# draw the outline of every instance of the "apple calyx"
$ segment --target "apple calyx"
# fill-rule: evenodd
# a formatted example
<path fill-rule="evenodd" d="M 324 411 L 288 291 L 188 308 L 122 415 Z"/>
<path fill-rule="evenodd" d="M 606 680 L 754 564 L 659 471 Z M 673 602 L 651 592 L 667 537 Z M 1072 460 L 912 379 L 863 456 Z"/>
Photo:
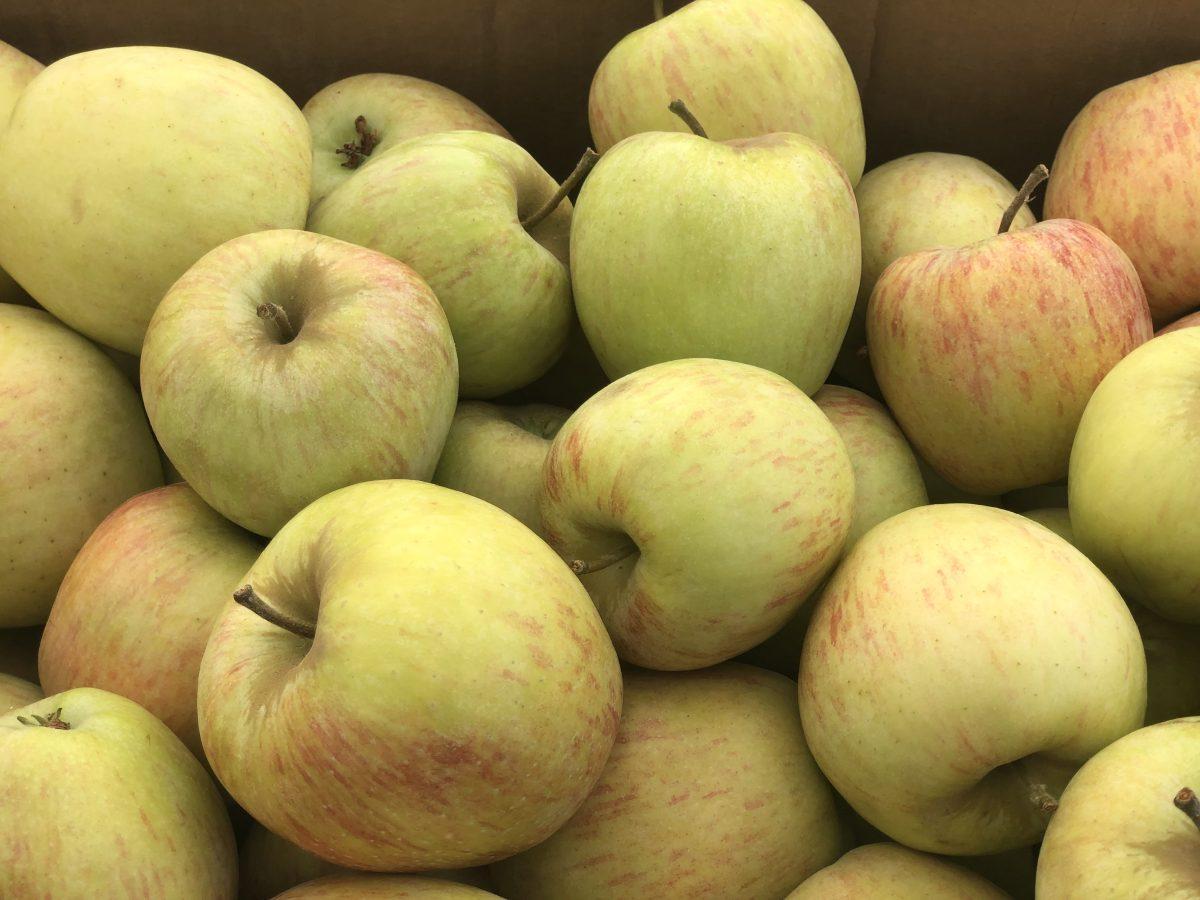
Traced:
<path fill-rule="evenodd" d="M 1036 188 L 1049 177 L 1049 169 L 1043 164 L 1038 164 L 1029 174 L 1003 215 L 999 227 L 998 234 L 1004 234 L 1008 232 L 1016 216 L 1023 205 L 1027 203 Z"/>
<path fill-rule="evenodd" d="M 1200 800 L 1192 789 L 1185 787 L 1180 790 L 1174 797 L 1174 805 L 1188 816 L 1188 818 L 1200 829 Z"/>
<path fill-rule="evenodd" d="M 566 180 L 563 181 L 551 197 L 536 211 L 520 221 L 520 225 L 527 230 L 534 228 L 557 209 L 570 192 L 574 190 L 584 179 L 596 163 L 600 157 L 592 148 L 588 148 Z"/>
<path fill-rule="evenodd" d="M 694 135 L 703 138 L 709 137 L 700 122 L 690 110 L 682 99 L 676 98 L 669 103 L 668 109 L 683 121 L 687 125 Z"/>
<path fill-rule="evenodd" d="M 1016 765 L 1018 774 L 1028 791 L 1029 801 L 1037 811 L 1045 816 L 1049 816 L 1056 812 L 1059 805 L 1058 800 L 1048 789 L 1044 783 L 1033 779 L 1029 769 L 1019 761 Z"/>
<path fill-rule="evenodd" d="M 354 124 L 357 137 L 356 141 L 344 144 L 339 148 L 335 150 L 335 154 L 345 156 L 346 160 L 341 164 L 343 168 L 355 169 L 359 167 L 366 157 L 370 156 L 373 151 L 380 141 L 379 133 L 369 129 L 365 116 L 360 115 L 355 118 Z"/>
<path fill-rule="evenodd" d="M 245 584 L 234 592 L 233 597 L 237 603 L 272 624 L 282 628 L 298 636 L 311 640 L 315 634 L 315 626 L 285 614 L 272 607 L 261 598 L 250 584 Z"/>
<path fill-rule="evenodd" d="M 619 562 L 637 553 L 637 548 L 631 545 L 603 555 L 592 561 L 587 561 L 580 559 L 573 559 L 569 564 L 572 571 L 578 576 L 593 574 Z"/>
<path fill-rule="evenodd" d="M 274 321 L 278 329 L 282 343 L 289 343 L 295 339 L 296 335 L 286 311 L 279 305 L 269 302 L 264 302 L 258 306 L 256 311 L 259 318 Z"/>
<path fill-rule="evenodd" d="M 45 717 L 35 714 L 32 715 L 32 719 L 22 716 L 17 716 L 18 722 L 24 725 L 34 727 L 44 727 L 59 730 L 70 730 L 71 726 L 69 722 L 64 721 L 61 717 L 62 711 L 61 706 Z"/>

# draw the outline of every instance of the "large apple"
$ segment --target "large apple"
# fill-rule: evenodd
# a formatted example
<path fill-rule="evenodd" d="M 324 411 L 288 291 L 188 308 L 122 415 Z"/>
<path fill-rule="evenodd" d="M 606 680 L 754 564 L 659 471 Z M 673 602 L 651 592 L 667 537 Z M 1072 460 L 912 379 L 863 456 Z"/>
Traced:
<path fill-rule="evenodd" d="M 621 680 L 615 653 L 587 593 L 560 559 L 515 518 L 476 498 L 416 481 L 377 481 L 337 490 L 307 507 L 280 531 L 249 572 L 237 596 L 218 619 L 202 663 L 198 696 L 201 735 L 209 762 L 234 798 L 259 821 L 283 838 L 338 864 L 381 872 L 479 865 L 525 849 L 549 836 L 573 813 L 597 780 L 615 737 L 621 702 Z"/>
<path fill-rule="evenodd" d="M 1144 285 L 1155 320 L 1162 324 L 1200 305 L 1200 229 L 1193 212 L 1200 200 L 1200 177 L 1195 162 L 1200 153 L 1200 61 L 1171 67 L 1109 88 L 1092 99 L 1070 124 L 1058 149 L 1045 199 L 1046 216 L 1078 219 L 1094 224 L 1118 243 L 1134 263 Z"/>
<path fill-rule="evenodd" d="M 1037 883 L 1038 898 L 1112 897 L 1127 898 L 1191 898 L 1200 895 L 1200 834 L 1194 804 L 1190 816 L 1172 803 L 1181 790 L 1200 784 L 1200 718 L 1185 718 L 1153 725 L 1139 730 L 1106 747 L 1083 766 L 1069 784 L 1046 833 L 1039 860 Z"/>
<path fill-rule="evenodd" d="M 325 87 L 308 100 L 302 110 L 311 131 L 313 151 L 313 168 L 311 202 L 313 207 L 373 157 L 410 138 L 433 133 L 463 130 L 488 132 L 508 138 L 509 133 L 490 116 L 467 98 L 444 86 L 417 78 L 395 74 L 369 73 L 345 78 Z"/>
<path fill-rule="evenodd" d="M 786 900 L 861 900 L 865 898 L 886 897 L 890 900 L 1004 900 L 1010 896 L 982 877 L 962 867 L 894 843 L 874 843 L 851 850 L 834 863 L 813 874 L 787 896 Z"/>
<path fill-rule="evenodd" d="M 1137 628 L 1123 600 L 1095 566 L 1066 541 L 1015 513 L 965 504 L 925 506 L 902 513 L 877 526 L 854 547 L 824 591 L 807 633 L 800 670 L 800 710 L 810 747 L 821 768 L 857 812 L 889 836 L 916 849 L 960 855 L 994 853 L 1037 842 L 1056 796 L 1078 765 L 1107 744 L 1141 725 L 1146 703 L 1146 663 Z"/>
<path fill-rule="evenodd" d="M 387 875 L 346 874 L 327 876 L 295 887 L 279 895 L 275 900 L 409 900 L 488 900 L 501 900 L 496 895 L 479 888 L 435 878 L 417 876 Z"/>
<path fill-rule="evenodd" d="M 609 377 L 616 378 L 655 363 L 684 358 L 711 357 L 753 364 L 780 374 L 811 395 L 825 381 L 844 336 L 853 306 L 860 273 L 859 229 L 851 185 L 832 157 L 815 142 L 796 134 L 775 134 L 723 143 L 695 135 L 652 133 L 631 137 L 604 154 L 579 193 L 571 236 L 571 273 L 578 315 L 590 344 Z"/>
<path fill-rule="evenodd" d="M 21 708 L 43 698 L 45 694 L 38 685 L 12 675 L 0 673 L 0 715 L 15 709 Z"/>
<path fill-rule="evenodd" d="M 1101 383 L 1083 415 L 1070 458 L 1069 505 L 1077 545 L 1105 571 L 1126 597 L 1172 620 L 1200 625 L 1200 520 L 1195 513 L 1200 504 L 1200 368 L 1200 330 L 1190 328 L 1157 337 L 1122 361 Z"/>
<path fill-rule="evenodd" d="M 232 237 L 264 229 L 304 226 L 312 168 L 309 129 L 299 109 L 275 84 L 240 63 L 196 51 L 162 47 L 116 47 L 73 55 L 57 61 L 30 82 L 0 140 L 0 263 L 47 309 L 70 326 L 107 345 L 137 355 L 154 309 L 172 283 L 206 252 Z"/>
<path fill-rule="evenodd" d="M 193 266 L 163 298 L 149 329 L 141 362 L 142 395 L 156 434 L 168 456 L 196 492 L 218 512 L 247 529 L 269 536 L 310 501 L 348 484 L 382 478 L 430 478 L 453 416 L 457 385 L 455 351 L 446 319 L 431 289 L 410 268 L 380 253 L 305 231 L 278 230 L 243 236 L 214 249 Z"/>
<path fill-rule="evenodd" d="M 237 857 L 231 826 L 220 796 L 199 763 L 168 728 L 134 702 L 102 690 L 83 688 L 61 693 L 0 716 L 0 769 L 4 774 L 4 790 L 0 792 L 0 896 L 11 898 L 53 897 L 57 900 L 90 900 L 102 897 L 151 897 L 184 900 L 233 900 L 237 887 Z"/>
<path fill-rule="evenodd" d="M 4 129 L 20 94 L 28 83 L 44 68 L 41 63 L 33 59 L 5 42 L 0 41 L 0 132 Z M 0 267 L 0 303 L 28 303 L 29 299 L 24 290 Z"/>
<path fill-rule="evenodd" d="M 762 641 L 792 616 L 835 563 L 850 530 L 854 507 L 854 473 L 843 441 L 815 403 L 778 375 L 738 363 L 704 359 L 665 363 L 636 372 L 607 387 L 582 406 L 559 430 L 545 462 L 540 510 L 547 539 L 584 579 L 623 660 L 655 669 L 693 669 L 723 661 Z"/>
<path fill-rule="evenodd" d="M 1053 220 L 958 248 L 933 249 L 910 254 L 892 263 L 879 278 L 869 302 L 867 327 L 871 364 L 890 408 L 920 455 L 950 483 L 969 491 L 988 495 L 1051 482 L 1065 477 L 1076 427 L 1093 389 L 1119 360 L 1152 336 L 1152 323 L 1137 273 L 1121 249 L 1094 227 L 1072 220 Z"/>
<path fill-rule="evenodd" d="M 107 517 L 86 542 L 64 577 L 40 643 L 39 670 L 42 686 L 52 694 L 76 687 L 98 687 L 132 699 L 162 720 L 198 757 L 203 758 L 196 718 L 196 687 L 201 658 L 215 618 L 261 551 L 261 541 L 225 520 L 205 504 L 187 484 L 175 484 L 134 497 Z"/>
<path fill-rule="evenodd" d="M 598 785 L 573 818 L 550 839 L 529 851 L 491 866 L 501 894 L 528 900 L 597 900 L 614 896 L 690 900 L 731 898 L 773 900 L 839 855 L 843 837 L 832 792 L 808 753 L 795 704 L 795 682 L 773 673 L 733 663 L 688 673 L 625 672 L 626 702 L 616 747 Z"/>
<path fill-rule="evenodd" d="M 867 356 L 866 313 L 869 297 L 881 273 L 891 262 L 907 254 L 936 247 L 961 247 L 992 236 L 1018 190 L 990 166 L 972 157 L 948 153 L 924 152 L 908 155 L 880 165 L 865 174 L 855 189 L 859 212 L 862 244 L 862 272 L 855 309 L 835 367 L 839 374 L 867 390 L 876 389 Z M 1013 221 L 1012 229 L 1024 228 L 1037 222 L 1032 213 L 1022 204 Z"/>
<path fill-rule="evenodd" d="M 470 398 L 491 398 L 525 385 L 542 375 L 563 352 L 571 322 L 571 289 L 567 261 L 572 205 L 564 199 L 540 219 L 541 212 L 558 190 L 558 184 L 517 144 L 491 133 L 461 131 L 414 138 L 396 145 L 332 191 L 310 214 L 309 229 L 389 254 L 413 267 L 430 284 L 446 312 L 460 359 L 460 394 Z"/>
<path fill-rule="evenodd" d="M 680 126 L 667 111 L 668 102 L 682 97 L 717 141 L 781 132 L 805 134 L 827 148 L 854 183 L 862 176 L 865 154 L 863 112 L 854 76 L 836 39 L 816 12 L 800 0 L 699 0 L 625 37 L 604 58 L 593 79 L 589 100 L 589 121 L 596 146 L 603 152 L 625 138 L 641 132 L 678 130 Z"/>
<path fill-rule="evenodd" d="M 536 533 L 542 533 L 538 502 L 542 481 L 542 468 L 553 438 L 570 415 L 569 410 L 542 404 L 507 407 L 476 401 L 463 401 L 458 407 L 432 482 L 484 499 L 511 514 Z"/>
<path fill-rule="evenodd" d="M 0 545 L 7 549 L 0 571 L 0 629 L 44 623 L 61 580 L 73 558 L 95 526 L 128 497 L 161 484 L 162 474 L 154 442 L 135 390 L 102 351 L 40 310 L 0 303 L 0 469 Z"/>

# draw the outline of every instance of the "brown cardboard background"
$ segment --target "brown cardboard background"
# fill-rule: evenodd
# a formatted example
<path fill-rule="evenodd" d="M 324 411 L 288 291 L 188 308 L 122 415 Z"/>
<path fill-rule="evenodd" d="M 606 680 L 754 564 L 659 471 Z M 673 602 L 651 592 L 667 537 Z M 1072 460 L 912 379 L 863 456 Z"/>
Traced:
<path fill-rule="evenodd" d="M 438 80 L 474 99 L 495 116 L 558 177 L 565 175 L 587 142 L 586 95 L 594 67 L 619 37 L 650 20 L 650 0 L 270 0 L 103 0 L 0 0 L 0 37 L 45 61 L 85 49 L 129 43 L 173 44 L 220 53 L 255 67 L 283 86 L 299 102 L 335 79 L 364 71 L 392 71 Z M 1101 88 L 1170 64 L 1200 58 L 1200 2 L 1185 0 L 810 0 L 840 39 L 858 79 L 866 111 L 869 166 L 917 150 L 948 150 L 980 156 L 1018 182 L 1037 161 L 1050 162 L 1062 130 L 1082 104 Z M 668 11 L 683 4 L 667 0 Z"/>

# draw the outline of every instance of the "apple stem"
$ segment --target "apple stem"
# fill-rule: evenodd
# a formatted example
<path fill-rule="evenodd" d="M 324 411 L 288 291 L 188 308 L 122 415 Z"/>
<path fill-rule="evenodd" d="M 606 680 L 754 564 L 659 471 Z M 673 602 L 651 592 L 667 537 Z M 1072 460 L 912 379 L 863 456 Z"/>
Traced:
<path fill-rule="evenodd" d="M 682 99 L 676 98 L 668 105 L 668 109 L 682 120 L 696 136 L 703 138 L 707 138 L 708 136 L 704 128 Z"/>
<path fill-rule="evenodd" d="M 345 143 L 339 148 L 335 150 L 335 155 L 343 155 L 347 158 L 341 165 L 345 168 L 354 169 L 358 168 L 366 157 L 370 156 L 373 151 L 380 141 L 379 132 L 372 131 L 368 126 L 365 116 L 358 115 L 354 123 L 357 138 L 355 142 Z"/>
<path fill-rule="evenodd" d="M 1030 173 L 1004 213 L 999 226 L 998 235 L 1008 232 L 1016 216 L 1024 204 L 1028 202 L 1034 191 L 1039 185 L 1049 177 L 1049 169 L 1043 164 L 1038 164 Z"/>
<path fill-rule="evenodd" d="M 1174 805 L 1188 816 L 1195 825 L 1200 829 L 1200 800 L 1192 789 L 1185 787 L 1178 792 L 1174 799 Z"/>
<path fill-rule="evenodd" d="M 653 12 L 655 20 L 658 21 L 664 18 L 664 5 L 663 0 L 653 0 Z"/>
<path fill-rule="evenodd" d="M 275 609 L 266 603 L 256 592 L 250 584 L 246 584 L 235 591 L 233 597 L 237 603 L 269 622 L 301 637 L 312 639 L 316 633 L 313 625 L 287 615 Z"/>
<path fill-rule="evenodd" d="M 579 559 L 570 561 L 570 567 L 577 576 L 581 576 L 596 573 L 633 555 L 636 551 L 636 547 L 630 546 L 603 555 L 590 562 Z"/>
<path fill-rule="evenodd" d="M 580 159 L 573 171 L 546 202 L 543 206 L 527 217 L 520 220 L 520 225 L 527 230 L 534 228 L 555 211 L 568 195 L 572 191 L 581 183 L 596 163 L 600 157 L 593 149 L 588 148 Z"/>
<path fill-rule="evenodd" d="M 296 336 L 286 312 L 281 306 L 270 302 L 264 302 L 258 306 L 256 311 L 259 318 L 275 321 L 283 343 L 290 343 Z"/>
<path fill-rule="evenodd" d="M 62 709 L 61 706 L 45 717 L 35 714 L 32 715 L 32 720 L 23 716 L 17 716 L 17 721 L 23 725 L 35 727 L 44 727 L 59 730 L 70 730 L 70 724 L 61 718 Z"/>

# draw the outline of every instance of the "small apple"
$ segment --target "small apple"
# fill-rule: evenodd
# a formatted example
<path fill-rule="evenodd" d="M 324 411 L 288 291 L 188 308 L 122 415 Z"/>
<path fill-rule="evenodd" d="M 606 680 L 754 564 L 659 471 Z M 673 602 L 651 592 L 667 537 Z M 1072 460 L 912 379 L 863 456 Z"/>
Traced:
<path fill-rule="evenodd" d="M 1200 326 L 1200 311 L 1183 316 L 1183 317 L 1159 329 L 1156 335 L 1160 335 L 1192 327 Z"/>
<path fill-rule="evenodd" d="M 865 898 L 886 897 L 890 900 L 1006 900 L 1009 895 L 975 873 L 931 855 L 913 850 L 895 843 L 875 843 L 853 849 L 832 864 L 810 876 L 784 900 L 861 900 Z"/>
<path fill-rule="evenodd" d="M 826 147 L 854 183 L 862 175 L 865 156 L 863 113 L 855 79 L 840 45 L 817 13 L 802 0 L 697 0 L 622 39 L 602 60 L 591 85 L 588 109 L 591 132 L 601 153 L 629 136 L 643 132 L 678 130 L 679 125 L 667 112 L 668 102 L 682 97 L 718 141 L 783 132 L 801 133 Z"/>
<path fill-rule="evenodd" d="M 0 673 L 0 715 L 33 703 L 44 698 L 44 693 L 38 685 L 12 675 Z"/>
<path fill-rule="evenodd" d="M 185 900 L 232 900 L 237 894 L 237 859 L 232 829 L 220 796 L 200 764 L 167 727 L 134 702 L 102 690 L 83 688 L 61 693 L 0 716 L 0 769 L 4 774 L 4 790 L 0 792 L 0 896 L 7 898 L 84 898 L 149 897 Z"/>
<path fill-rule="evenodd" d="M 201 659 L 215 618 L 261 551 L 261 541 L 217 515 L 185 484 L 175 484 L 134 497 L 108 516 L 90 536 L 64 577 L 40 643 L 39 670 L 41 683 L 51 694 L 77 687 L 98 687 L 132 699 L 163 721 L 201 760 L 203 755 L 196 719 L 196 686 Z"/>
<path fill-rule="evenodd" d="M 162 472 L 138 394 L 112 362 L 89 341 L 59 324 L 43 310 L 0 303 L 0 485 L 0 545 L 7 549 L 0 573 L 0 629 L 43 624 L 70 561 L 99 521 L 128 498 L 162 483 Z"/>
<path fill-rule="evenodd" d="M 793 615 L 835 563 L 848 535 L 854 510 L 854 473 L 843 440 L 812 400 L 783 378 L 751 366 L 720 360 L 697 359 L 664 363 L 637 371 L 602 390 L 571 416 L 555 437 L 544 465 L 540 512 L 547 539 L 584 579 L 623 660 L 656 669 L 694 669 L 726 660 L 766 639 Z"/>
<path fill-rule="evenodd" d="M 484 499 L 512 515 L 536 533 L 542 533 L 538 501 L 542 480 L 542 468 L 552 440 L 571 413 L 566 409 L 540 404 L 512 407 L 505 407 L 477 401 L 463 401 L 458 407 L 433 478 L 434 483 Z"/>
<path fill-rule="evenodd" d="M 823 593 L 806 636 L 800 671 L 800 708 L 808 744 L 826 776 L 858 813 L 893 839 L 918 850 L 959 855 L 996 853 L 1037 842 L 1058 794 L 1077 767 L 1101 748 L 1141 725 L 1146 705 L 1146 662 L 1137 628 L 1123 600 L 1096 567 L 1066 541 L 1016 513 L 968 505 L 934 505 L 905 511 L 874 528 L 849 553 Z"/>
<path fill-rule="evenodd" d="M 43 65 L 5 42 L 0 41 L 0 132 L 4 129 L 20 94 L 29 81 L 43 69 Z M 27 293 L 0 267 L 0 303 L 19 303 L 28 305 L 31 301 Z"/>
<path fill-rule="evenodd" d="M 772 900 L 838 856 L 842 848 L 842 833 L 831 790 L 807 751 L 795 702 L 795 682 L 780 675 L 734 663 L 682 674 L 629 670 L 625 672 L 626 702 L 616 746 L 600 782 L 573 818 L 548 840 L 528 851 L 491 866 L 500 893 L 526 900 L 590 900 L 617 896 L 663 900 L 736 897 L 742 900 Z"/>
<path fill-rule="evenodd" d="M 327 876 L 295 887 L 279 895 L 275 900 L 410 900 L 487 900 L 502 900 L 494 894 L 482 889 L 441 879 L 418 876 L 388 875 L 369 875 L 359 873 Z"/>
<path fill-rule="evenodd" d="M 457 386 L 455 351 L 446 319 L 431 289 L 410 268 L 382 254 L 327 237 L 299 231 L 279 230 L 247 235 L 224 244 L 203 257 L 169 290 L 154 315 L 141 359 L 142 397 L 159 442 L 190 486 L 218 512 L 248 530 L 269 536 L 310 501 L 348 484 L 387 477 L 428 479 L 433 472 L 453 415 Z"/>

